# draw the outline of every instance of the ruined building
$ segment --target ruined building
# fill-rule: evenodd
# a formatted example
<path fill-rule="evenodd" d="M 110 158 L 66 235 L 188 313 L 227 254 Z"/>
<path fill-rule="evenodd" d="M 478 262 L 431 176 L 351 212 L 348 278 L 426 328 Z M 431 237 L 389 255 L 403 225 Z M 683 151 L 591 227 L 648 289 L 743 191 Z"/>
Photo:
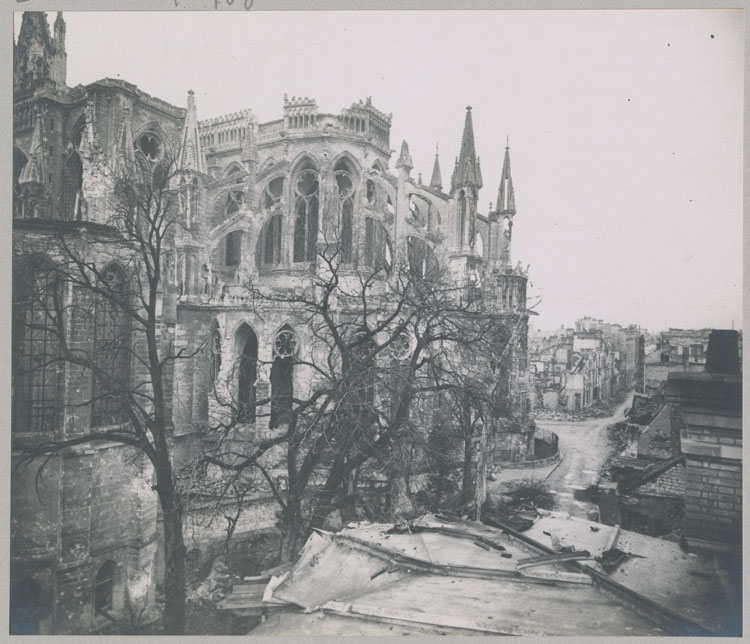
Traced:
<path fill-rule="evenodd" d="M 284 423 L 283 399 L 307 385 L 306 375 L 293 361 L 310 341 L 309 331 L 282 307 L 259 311 L 244 295 L 247 280 L 268 289 L 287 289 L 303 283 L 318 269 L 316 251 L 326 231 L 338 221 L 342 257 L 352 268 L 390 262 L 399 255 L 448 266 L 457 283 L 480 294 L 501 323 L 514 329 L 506 374 L 515 406 L 526 407 L 527 272 L 511 263 L 511 244 L 516 208 L 508 146 L 495 207 L 481 214 L 478 201 L 483 179 L 475 147 L 471 107 L 466 110 L 460 153 L 445 185 L 437 153 L 429 184 L 412 177 L 413 166 L 406 141 L 392 165 L 391 116 L 376 109 L 369 97 L 335 113 L 321 111 L 313 98 L 285 98 L 279 119 L 261 123 L 250 109 L 200 121 L 191 90 L 184 107 L 171 105 L 122 80 L 106 79 L 74 87 L 66 86 L 65 21 L 58 13 L 51 35 L 44 13 L 25 13 L 15 48 L 13 138 L 13 224 L 14 268 L 29 283 L 45 282 L 46 238 L 62 234 L 105 238 L 116 233 L 105 224 L 104 213 L 113 188 L 106 178 L 108 167 L 141 159 L 156 164 L 167 150 L 178 151 L 187 176 L 178 187 L 182 225 L 169 250 L 170 263 L 161 290 L 161 336 L 165 344 L 194 356 L 177 364 L 169 379 L 175 461 L 187 459 L 216 400 L 212 390 L 218 374 L 242 362 L 235 380 L 225 380 L 240 404 L 271 396 L 275 401 L 266 415 L 246 414 L 241 423 L 248 439 Z M 83 444 L 51 459 L 40 481 L 29 467 L 13 478 L 11 558 L 12 620 L 30 632 L 87 632 L 105 625 L 101 609 L 117 615 L 133 596 L 152 596 L 159 579 L 158 505 L 146 456 L 131 447 L 113 443 Z M 39 357 L 55 339 L 40 325 L 27 322 L 45 318 L 44 302 L 33 301 L 21 288 L 14 290 L 13 436 L 69 438 L 120 422 L 88 370 L 72 366 L 49 368 Z M 129 333 L 120 317 L 110 312 L 82 328 L 75 317 L 65 320 L 64 334 L 69 346 L 102 353 L 102 339 Z M 89 244 L 89 261 L 110 267 L 112 289 L 123 276 L 104 244 Z M 107 355 L 107 367 L 137 383 L 142 364 Z M 273 528 L 273 514 L 260 499 L 246 529 Z M 262 361 L 273 366 L 265 371 L 251 366 Z M 210 336 L 210 351 L 199 351 Z"/>

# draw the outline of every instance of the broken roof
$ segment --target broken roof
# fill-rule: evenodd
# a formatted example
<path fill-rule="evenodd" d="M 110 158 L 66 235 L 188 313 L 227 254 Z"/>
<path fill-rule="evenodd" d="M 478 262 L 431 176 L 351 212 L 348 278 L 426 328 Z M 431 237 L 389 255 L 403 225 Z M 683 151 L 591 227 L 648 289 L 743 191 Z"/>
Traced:
<path fill-rule="evenodd" d="M 687 579 L 686 565 L 698 566 L 693 559 L 675 565 L 677 544 L 639 535 L 633 537 L 612 527 L 569 519 L 567 514 L 553 513 L 539 520 L 525 536 L 508 529 L 496 529 L 483 524 L 427 515 L 407 525 L 353 524 L 337 534 L 318 531 L 309 538 L 297 562 L 283 577 L 273 578 L 264 591 L 264 599 L 275 606 L 286 602 L 291 612 L 277 614 L 254 630 L 253 634 L 334 634 L 465 633 L 539 635 L 611 635 L 710 634 L 700 607 L 680 598 L 696 589 Z M 621 550 L 644 554 L 649 558 L 626 560 L 613 574 L 619 582 L 610 581 L 592 557 L 601 557 L 612 541 L 618 543 Z M 555 534 L 559 551 L 546 546 L 548 533 Z M 658 601 L 672 581 L 670 601 Z M 642 566 L 631 576 L 634 564 Z M 573 548 L 559 546 L 564 540 Z"/>
<path fill-rule="evenodd" d="M 679 432 L 681 425 L 679 414 L 679 410 L 675 409 L 671 403 L 666 403 L 660 410 L 644 432 L 640 436 L 638 442 L 637 453 L 639 457 L 658 459 L 667 459 L 680 454 L 680 447 Z"/>

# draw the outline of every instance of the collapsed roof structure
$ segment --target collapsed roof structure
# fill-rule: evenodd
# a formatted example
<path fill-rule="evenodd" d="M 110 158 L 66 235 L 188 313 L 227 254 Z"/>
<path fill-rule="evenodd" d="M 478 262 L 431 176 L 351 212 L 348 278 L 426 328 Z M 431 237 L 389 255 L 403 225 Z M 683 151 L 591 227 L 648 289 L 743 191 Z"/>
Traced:
<path fill-rule="evenodd" d="M 547 512 L 526 533 L 520 533 L 499 524 L 494 527 L 480 523 L 429 514 L 407 524 L 353 523 L 338 533 L 316 531 L 310 537 L 296 563 L 280 574 L 247 578 L 220 606 L 241 615 L 264 615 L 264 621 L 252 634 L 276 635 L 481 634 L 506 635 L 692 635 L 728 634 L 722 615 L 730 604 L 714 605 L 707 598 L 725 602 L 720 577 L 712 561 L 681 550 L 679 544 L 575 518 L 563 513 Z"/>

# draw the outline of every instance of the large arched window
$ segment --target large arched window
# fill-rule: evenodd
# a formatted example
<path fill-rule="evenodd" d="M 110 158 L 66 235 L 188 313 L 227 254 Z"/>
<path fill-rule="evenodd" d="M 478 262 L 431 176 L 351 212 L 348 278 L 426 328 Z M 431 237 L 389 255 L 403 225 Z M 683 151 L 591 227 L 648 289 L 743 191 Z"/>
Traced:
<path fill-rule="evenodd" d="M 354 176 L 345 162 L 341 161 L 335 165 L 334 171 L 337 188 L 337 214 L 339 242 L 340 261 L 344 263 L 351 263 L 353 259 L 353 223 L 354 195 L 355 189 Z"/>
<path fill-rule="evenodd" d="M 385 228 L 381 222 L 374 218 L 366 216 L 365 221 L 364 260 L 366 265 L 371 267 L 375 270 L 385 269 L 386 271 L 390 271 L 392 260 L 390 242 Z"/>
<path fill-rule="evenodd" d="M 410 272 L 413 277 L 421 279 L 435 277 L 438 269 L 438 262 L 433 250 L 423 239 L 412 236 L 407 237 L 407 253 Z"/>
<path fill-rule="evenodd" d="M 59 316 L 62 310 L 59 299 L 61 295 L 60 285 L 50 267 L 40 263 L 26 262 L 14 272 L 13 295 L 12 415 L 13 419 L 12 428 L 13 432 L 30 432 L 53 431 L 60 426 L 62 411 L 62 372 L 58 336 L 61 331 Z"/>
<path fill-rule="evenodd" d="M 81 220 L 83 169 L 81 159 L 77 151 L 73 151 L 68 158 L 64 166 L 62 187 L 61 218 L 66 219 Z"/>
<path fill-rule="evenodd" d="M 375 353 L 377 346 L 370 333 L 367 329 L 363 329 L 354 334 L 354 342 L 351 347 L 351 370 L 349 383 L 354 395 L 354 403 L 360 423 L 372 414 L 375 397 Z"/>
<path fill-rule="evenodd" d="M 237 334 L 237 345 L 239 352 L 237 402 L 238 410 L 237 421 L 241 423 L 254 423 L 256 419 L 256 393 L 257 371 L 258 345 L 257 337 L 249 325 L 243 324 Z"/>
<path fill-rule="evenodd" d="M 274 428 L 289 422 L 293 403 L 293 369 L 298 347 L 297 335 L 288 324 L 283 326 L 275 336 L 273 348 L 273 361 L 271 371 L 271 413 L 269 427 Z"/>
<path fill-rule="evenodd" d="M 94 593 L 94 606 L 95 614 L 112 612 L 113 606 L 114 584 L 114 580 L 116 565 L 113 561 L 107 561 L 101 567 L 97 573 L 95 580 Z"/>
<path fill-rule="evenodd" d="M 295 214 L 294 248 L 293 256 L 294 262 L 315 261 L 318 229 L 319 187 L 318 172 L 308 160 L 294 178 Z"/>
<path fill-rule="evenodd" d="M 225 238 L 224 249 L 224 262 L 225 266 L 230 267 L 238 266 L 241 262 L 241 253 L 242 231 L 239 230 L 228 233 Z"/>
<path fill-rule="evenodd" d="M 91 403 L 91 427 L 100 427 L 123 422 L 126 418 L 125 400 L 128 394 L 129 370 L 131 352 L 130 339 L 130 320 L 125 309 L 128 305 L 127 279 L 118 265 L 111 265 L 103 272 L 100 286 L 104 294 L 99 296 L 95 306 L 94 315 L 92 347 L 92 362 L 94 366 Z"/>
<path fill-rule="evenodd" d="M 266 223 L 263 227 L 260 234 L 257 255 L 259 267 L 276 265 L 281 263 L 282 231 L 283 218 L 282 215 L 273 215 Z"/>

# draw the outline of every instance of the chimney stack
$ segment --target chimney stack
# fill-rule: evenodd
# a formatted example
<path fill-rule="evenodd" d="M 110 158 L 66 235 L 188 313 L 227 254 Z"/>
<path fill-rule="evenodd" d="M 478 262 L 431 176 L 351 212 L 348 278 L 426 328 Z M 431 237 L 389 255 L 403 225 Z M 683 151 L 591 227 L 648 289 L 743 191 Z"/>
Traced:
<path fill-rule="evenodd" d="M 711 373 L 734 374 L 740 374 L 740 367 L 738 345 L 738 332 L 734 330 L 712 330 L 709 337 L 705 371 Z"/>

